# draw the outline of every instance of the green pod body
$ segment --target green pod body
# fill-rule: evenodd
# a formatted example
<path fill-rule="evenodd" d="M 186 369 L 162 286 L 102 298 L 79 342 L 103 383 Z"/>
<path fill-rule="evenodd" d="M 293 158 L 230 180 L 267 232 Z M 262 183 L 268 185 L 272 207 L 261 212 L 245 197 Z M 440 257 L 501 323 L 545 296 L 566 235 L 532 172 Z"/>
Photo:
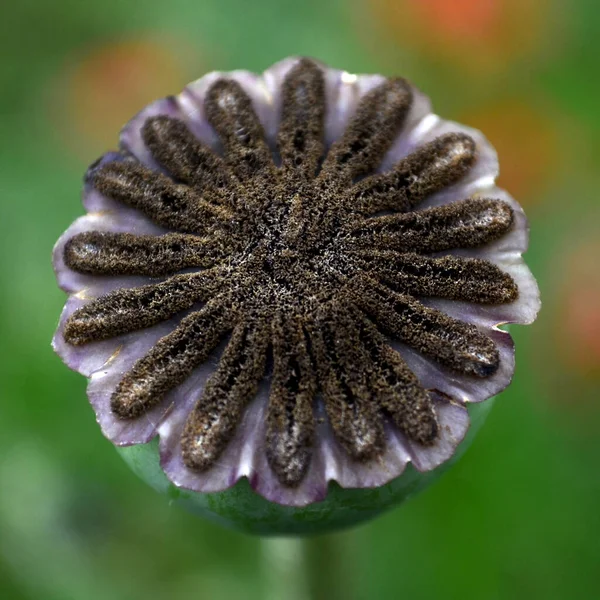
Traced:
<path fill-rule="evenodd" d="M 157 438 L 147 444 L 116 448 L 119 453 L 135 473 L 157 491 L 165 494 L 190 512 L 224 526 L 247 533 L 262 535 L 308 535 L 325 533 L 353 526 L 373 518 L 411 497 L 433 482 L 462 456 L 483 424 L 493 404 L 493 399 L 482 403 L 469 405 L 471 423 L 467 435 L 452 458 L 433 471 L 420 473 L 410 463 L 401 476 L 378 488 L 356 489 L 344 489 L 334 483 L 330 484 L 327 498 L 323 501 L 299 508 L 276 504 L 268 501 L 254 492 L 245 478 L 228 490 L 212 493 L 199 493 L 176 488 L 167 478 L 160 467 Z"/>

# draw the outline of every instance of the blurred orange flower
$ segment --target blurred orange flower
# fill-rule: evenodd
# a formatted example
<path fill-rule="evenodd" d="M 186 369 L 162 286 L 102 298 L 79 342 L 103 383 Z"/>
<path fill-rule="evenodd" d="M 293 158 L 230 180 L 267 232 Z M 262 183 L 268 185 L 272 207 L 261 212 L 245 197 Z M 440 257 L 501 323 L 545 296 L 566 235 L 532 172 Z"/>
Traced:
<path fill-rule="evenodd" d="M 563 270 L 564 278 L 560 295 L 559 314 L 557 321 L 562 326 L 556 331 L 559 338 L 557 344 L 561 359 L 569 368 L 581 375 L 596 377 L 600 376 L 600 270 L 598 262 L 600 255 L 600 240 L 594 239 L 579 244 L 571 253 Z"/>
<path fill-rule="evenodd" d="M 88 149 L 97 154 L 116 146 L 120 129 L 132 116 L 151 101 L 180 91 L 189 79 L 183 58 L 183 49 L 176 41 L 158 38 L 139 38 L 105 43 L 95 48 L 67 70 L 60 82 L 61 88 L 57 107 L 70 145 L 80 149 L 83 144 L 87 155 Z"/>
<path fill-rule="evenodd" d="M 545 32 L 549 14 L 548 3 L 543 0 L 367 0 L 377 25 L 400 45 L 415 47 L 425 55 L 458 63 L 460 66 L 479 70 L 500 69 L 508 61 L 528 54 L 538 46 Z"/>
<path fill-rule="evenodd" d="M 539 199 L 544 188 L 544 183 L 552 180 L 560 163 L 560 149 L 559 136 L 554 119 L 544 107 L 537 106 L 514 99 L 509 99 L 460 116 L 458 120 L 481 130 L 495 147 L 499 155 L 500 167 L 499 184 L 510 192 L 526 207 L 531 205 L 534 199 Z"/>

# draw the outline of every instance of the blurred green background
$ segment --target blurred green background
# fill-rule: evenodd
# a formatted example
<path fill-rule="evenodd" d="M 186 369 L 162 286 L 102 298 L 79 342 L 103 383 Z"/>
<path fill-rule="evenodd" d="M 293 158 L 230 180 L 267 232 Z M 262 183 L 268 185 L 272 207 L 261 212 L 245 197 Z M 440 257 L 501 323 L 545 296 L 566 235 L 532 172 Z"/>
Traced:
<path fill-rule="evenodd" d="M 0 45 L 0 595 L 1 599 L 152 600 L 171 598 L 294 598 L 293 556 L 286 593 L 271 589 L 273 552 L 262 540 L 226 531 L 181 512 L 134 477 L 100 433 L 85 397 L 85 380 L 64 367 L 50 349 L 50 340 L 65 298 L 56 287 L 50 263 L 51 245 L 82 210 L 79 200 L 82 173 L 103 150 L 115 146 L 119 127 L 148 101 L 172 93 L 209 70 L 240 68 L 261 70 L 288 54 L 306 54 L 354 72 L 377 72 L 407 76 L 432 97 L 437 113 L 482 128 L 500 152 L 503 184 L 523 203 L 533 224 L 528 260 L 540 282 L 544 307 L 534 327 L 513 329 L 517 344 L 517 370 L 513 385 L 499 398 L 487 424 L 464 459 L 427 492 L 375 522 L 329 539 L 322 552 L 336 552 L 338 588 L 317 587 L 315 598 L 578 599 L 600 597 L 600 206 L 597 193 L 600 183 L 600 6 L 596 0 L 307 0 L 195 0 L 145 1 L 22 0 L 2 5 Z"/>

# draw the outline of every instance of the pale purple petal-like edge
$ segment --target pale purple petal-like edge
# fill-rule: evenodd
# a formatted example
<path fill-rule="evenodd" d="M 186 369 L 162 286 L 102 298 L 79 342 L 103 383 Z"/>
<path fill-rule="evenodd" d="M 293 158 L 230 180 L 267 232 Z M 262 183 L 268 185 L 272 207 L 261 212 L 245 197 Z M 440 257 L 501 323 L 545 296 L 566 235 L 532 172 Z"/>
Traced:
<path fill-rule="evenodd" d="M 352 460 L 335 439 L 327 419 L 322 418 L 316 428 L 314 453 L 307 473 L 298 487 L 290 488 L 281 485 L 268 465 L 264 448 L 268 399 L 268 383 L 264 382 L 257 396 L 247 408 L 234 437 L 211 469 L 201 474 L 188 469 L 182 459 L 180 439 L 186 417 L 194 405 L 197 397 L 194 393 L 186 395 L 184 403 L 177 406 L 159 427 L 161 465 L 168 478 L 177 486 L 199 492 L 214 492 L 229 488 L 243 477 L 247 477 L 254 490 L 273 502 L 293 506 L 303 506 L 326 498 L 329 481 L 335 481 L 344 488 L 365 488 L 378 487 L 401 475 L 410 461 L 420 471 L 431 470 L 450 458 L 466 434 L 469 424 L 468 413 L 463 405 L 441 401 L 435 403 L 442 434 L 434 447 L 424 447 L 408 440 L 396 429 L 387 424 L 387 447 L 383 456 L 369 463 L 359 463 Z"/>
<path fill-rule="evenodd" d="M 514 277 L 520 288 L 520 299 L 511 305 L 482 306 L 429 298 L 426 303 L 464 321 L 472 322 L 497 343 L 502 363 L 496 375 L 484 380 L 454 373 L 400 343 L 394 343 L 426 388 L 432 391 L 442 434 L 435 446 L 427 448 L 412 442 L 387 422 L 387 449 L 379 460 L 364 464 L 352 460 L 339 445 L 326 418 L 319 419 L 312 462 L 305 478 L 297 488 L 282 487 L 267 463 L 264 446 L 268 382 L 263 382 L 260 392 L 248 407 L 232 441 L 212 468 L 203 473 L 188 470 L 182 462 L 179 437 L 186 418 L 216 365 L 218 352 L 144 416 L 130 422 L 117 419 L 110 410 L 110 397 L 124 373 L 164 335 L 176 327 L 182 315 L 148 329 L 78 348 L 65 343 L 63 336 L 65 320 L 81 305 L 116 288 L 137 286 L 151 281 L 143 277 L 98 278 L 75 273 L 63 263 L 64 244 L 76 233 L 93 230 L 155 234 L 165 233 L 142 214 L 104 197 L 88 182 L 93 171 L 106 162 L 134 158 L 160 171 L 141 139 L 141 129 L 147 117 L 164 114 L 183 119 L 199 140 L 219 152 L 219 139 L 204 117 L 203 98 L 209 86 L 220 77 L 235 78 L 250 96 L 276 158 L 276 135 L 280 117 L 282 80 L 298 59 L 288 58 L 272 66 L 262 76 L 245 71 L 213 72 L 188 85 L 178 96 L 159 100 L 138 113 L 121 131 L 121 153 L 107 153 L 87 173 L 82 202 L 89 214 L 76 220 L 55 245 L 53 261 L 60 287 L 70 294 L 53 341 L 54 348 L 68 366 L 89 378 L 88 395 L 104 435 L 117 445 L 143 444 L 159 434 L 161 465 L 174 485 L 200 492 L 224 491 L 242 478 L 247 476 L 253 488 L 267 499 L 284 505 L 301 506 L 324 499 L 330 480 L 349 488 L 378 487 L 401 475 L 409 461 L 420 471 L 432 470 L 450 458 L 469 427 L 466 402 L 479 402 L 500 392 L 510 382 L 514 369 L 514 351 L 511 336 L 496 326 L 506 323 L 530 323 L 539 310 L 539 290 L 521 255 L 527 249 L 528 225 L 522 207 L 495 183 L 499 164 L 494 150 L 479 132 L 433 115 L 428 97 L 413 87 L 414 100 L 404 127 L 379 168 L 384 172 L 418 146 L 450 131 L 466 132 L 477 141 L 477 163 L 461 182 L 426 200 L 421 209 L 474 196 L 500 198 L 511 204 L 515 212 L 515 223 L 510 233 L 493 244 L 472 250 L 452 251 L 453 255 L 487 258 Z M 362 96 L 385 79 L 378 75 L 355 75 L 321 65 L 326 75 L 327 112 L 325 137 L 328 145 L 339 138 Z M 315 410 L 324 418 L 320 402 Z"/>

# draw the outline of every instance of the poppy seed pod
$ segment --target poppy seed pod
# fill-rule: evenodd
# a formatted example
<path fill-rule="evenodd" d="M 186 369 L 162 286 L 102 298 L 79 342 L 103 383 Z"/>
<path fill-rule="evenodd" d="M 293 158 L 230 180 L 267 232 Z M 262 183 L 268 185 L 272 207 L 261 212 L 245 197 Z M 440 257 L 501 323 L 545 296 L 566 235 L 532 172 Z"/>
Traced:
<path fill-rule="evenodd" d="M 89 378 L 88 394 L 103 432 L 142 478 L 203 514 L 246 530 L 263 533 L 318 532 L 365 520 L 420 489 L 464 449 L 469 422 L 481 423 L 488 407 L 476 405 L 506 388 L 515 369 L 512 337 L 498 325 L 533 322 L 540 305 L 537 284 L 520 256 L 527 247 L 528 227 L 522 208 L 494 183 L 498 168 L 495 152 L 479 132 L 433 115 L 427 98 L 404 79 L 346 73 L 307 59 L 289 58 L 258 76 L 244 71 L 212 73 L 187 86 L 180 95 L 152 103 L 124 127 L 119 151 L 106 154 L 90 167 L 85 178 L 84 205 L 89 214 L 75 221 L 55 246 L 54 263 L 60 286 L 70 294 L 53 343 L 66 364 Z"/>

